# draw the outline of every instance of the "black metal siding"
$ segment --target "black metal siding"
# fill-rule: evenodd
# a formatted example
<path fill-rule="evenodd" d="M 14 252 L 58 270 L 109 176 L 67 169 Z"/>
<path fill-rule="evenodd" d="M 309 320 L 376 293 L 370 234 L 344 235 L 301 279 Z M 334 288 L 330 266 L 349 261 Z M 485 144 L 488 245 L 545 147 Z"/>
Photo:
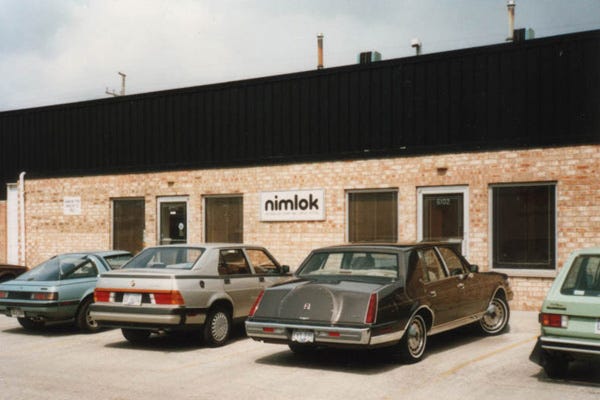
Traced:
<path fill-rule="evenodd" d="M 5 198 L 5 183 L 15 181 L 20 171 L 26 171 L 29 177 L 70 176 L 186 168 L 200 168 L 356 158 L 569 145 L 600 142 L 600 31 L 581 33 L 400 59 L 228 83 L 0 113 L 0 198 Z"/>

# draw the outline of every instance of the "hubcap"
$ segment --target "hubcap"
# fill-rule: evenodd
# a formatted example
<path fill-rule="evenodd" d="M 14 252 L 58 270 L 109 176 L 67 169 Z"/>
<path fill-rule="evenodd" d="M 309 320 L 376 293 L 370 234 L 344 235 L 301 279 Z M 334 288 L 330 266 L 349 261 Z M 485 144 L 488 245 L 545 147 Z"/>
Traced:
<path fill-rule="evenodd" d="M 418 357 L 422 351 L 424 346 L 424 328 L 420 320 L 414 320 L 411 324 L 408 331 L 408 349 L 413 356 Z"/>
<path fill-rule="evenodd" d="M 488 331 L 492 332 L 497 330 L 502 327 L 505 317 L 506 313 L 504 308 L 500 301 L 495 298 L 491 303 L 481 321 L 484 328 Z"/>
<path fill-rule="evenodd" d="M 214 315 L 211 326 L 211 333 L 215 341 L 219 342 L 226 339 L 229 327 L 229 322 L 227 317 L 224 313 L 220 312 Z"/>

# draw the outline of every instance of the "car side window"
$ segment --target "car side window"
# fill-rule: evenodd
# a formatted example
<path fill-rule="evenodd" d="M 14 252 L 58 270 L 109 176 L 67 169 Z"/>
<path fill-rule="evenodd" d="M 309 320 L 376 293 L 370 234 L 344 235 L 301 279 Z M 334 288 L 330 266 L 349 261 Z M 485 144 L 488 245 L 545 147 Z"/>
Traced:
<path fill-rule="evenodd" d="M 118 269 L 122 267 L 127 261 L 132 258 L 132 256 L 128 254 L 118 254 L 120 255 L 108 256 L 104 257 L 104 258 L 112 269 Z"/>
<path fill-rule="evenodd" d="M 87 260 L 82 263 L 78 265 L 76 265 L 69 263 L 64 263 L 61 267 L 64 272 L 62 279 L 71 279 L 90 278 L 98 276 L 98 271 L 96 266 L 91 260 Z"/>
<path fill-rule="evenodd" d="M 449 271 L 451 276 L 467 273 L 467 270 L 461 259 L 460 259 L 452 249 L 444 247 L 437 247 L 444 260 Z"/>
<path fill-rule="evenodd" d="M 421 265 L 423 273 L 423 281 L 427 283 L 432 282 L 443 279 L 447 276 L 446 275 L 442 265 L 434 249 L 424 249 L 422 250 L 418 250 L 419 262 Z"/>
<path fill-rule="evenodd" d="M 279 272 L 279 268 L 276 263 L 265 251 L 258 249 L 247 249 L 246 252 L 255 272 L 258 274 L 262 274 L 275 273 Z"/>
<path fill-rule="evenodd" d="M 241 249 L 227 249 L 225 250 L 221 250 L 219 256 L 219 262 L 218 269 L 219 275 L 238 275 L 251 274 L 250 268 L 248 263 Z"/>

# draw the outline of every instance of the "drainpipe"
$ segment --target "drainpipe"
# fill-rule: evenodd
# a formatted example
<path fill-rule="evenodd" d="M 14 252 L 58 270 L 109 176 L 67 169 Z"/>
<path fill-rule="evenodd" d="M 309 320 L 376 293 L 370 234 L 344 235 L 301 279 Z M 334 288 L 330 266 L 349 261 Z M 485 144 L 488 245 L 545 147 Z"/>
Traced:
<path fill-rule="evenodd" d="M 24 183 L 25 185 L 24 177 L 26 173 L 24 171 L 19 174 L 19 193 L 20 221 L 20 228 L 21 248 L 20 264 L 26 265 L 26 252 L 25 221 L 25 192 Z"/>

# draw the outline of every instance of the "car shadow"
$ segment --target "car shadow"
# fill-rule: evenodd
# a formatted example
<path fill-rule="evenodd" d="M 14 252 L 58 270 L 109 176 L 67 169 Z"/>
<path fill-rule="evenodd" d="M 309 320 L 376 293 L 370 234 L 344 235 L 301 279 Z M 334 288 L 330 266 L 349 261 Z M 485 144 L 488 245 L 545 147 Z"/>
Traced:
<path fill-rule="evenodd" d="M 564 379 L 555 379 L 549 378 L 541 367 L 540 368 L 537 374 L 531 376 L 539 381 L 550 384 L 554 384 L 600 388 L 600 362 L 588 361 L 575 361 L 570 363 L 567 374 Z"/>
<path fill-rule="evenodd" d="M 62 323 L 55 323 L 47 324 L 43 327 L 38 329 L 26 329 L 18 325 L 13 328 L 6 329 L 1 332 L 11 334 L 15 334 L 33 336 L 53 337 L 68 336 L 76 334 L 83 334 L 74 324 L 61 322 Z"/>
<path fill-rule="evenodd" d="M 409 366 L 410 364 L 394 360 L 390 355 L 390 350 L 385 348 L 369 350 L 345 349 L 322 349 L 306 354 L 295 354 L 285 346 L 281 346 L 285 350 L 257 359 L 255 363 L 297 368 L 305 368 L 348 372 L 369 375 L 382 373 L 405 366 Z M 473 328 L 468 326 L 451 331 L 428 337 L 427 349 L 425 354 L 425 358 L 429 355 L 441 352 L 477 341 L 486 338 Z"/>
<path fill-rule="evenodd" d="M 202 342 L 202 331 L 197 331 L 178 332 L 159 334 L 152 334 L 149 339 L 141 343 L 131 343 L 121 336 L 121 340 L 106 344 L 105 347 L 121 349 L 150 351 L 167 352 L 179 352 L 192 351 L 201 348 L 210 348 Z M 224 346 L 243 340 L 248 340 L 243 324 L 235 324 L 232 328 L 229 339 Z"/>

